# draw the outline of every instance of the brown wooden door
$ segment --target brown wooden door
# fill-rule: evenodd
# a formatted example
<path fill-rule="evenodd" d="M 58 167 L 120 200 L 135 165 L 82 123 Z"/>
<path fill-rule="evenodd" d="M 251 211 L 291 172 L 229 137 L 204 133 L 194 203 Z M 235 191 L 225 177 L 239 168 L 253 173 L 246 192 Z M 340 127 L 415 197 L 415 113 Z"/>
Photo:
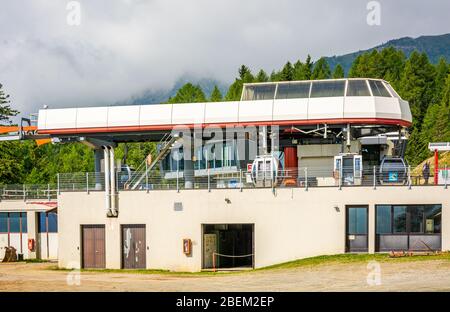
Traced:
<path fill-rule="evenodd" d="M 122 225 L 122 267 L 125 269 L 146 269 L 146 230 L 145 225 Z"/>
<path fill-rule="evenodd" d="M 82 225 L 82 264 L 83 268 L 106 268 L 105 241 L 105 225 Z"/>

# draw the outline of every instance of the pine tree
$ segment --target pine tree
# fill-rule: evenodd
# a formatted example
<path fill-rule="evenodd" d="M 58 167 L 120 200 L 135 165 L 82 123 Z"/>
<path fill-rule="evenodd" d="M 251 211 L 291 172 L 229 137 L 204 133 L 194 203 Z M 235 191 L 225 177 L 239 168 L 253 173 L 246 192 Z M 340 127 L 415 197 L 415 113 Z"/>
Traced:
<path fill-rule="evenodd" d="M 421 133 L 424 118 L 434 97 L 434 82 L 435 68 L 430 63 L 426 54 L 414 51 L 406 62 L 400 83 L 401 87 L 399 92 L 403 99 L 408 100 L 413 117 L 412 133 L 408 143 L 406 154 L 408 161 L 413 164 L 417 164 L 428 155 L 427 144 L 427 136 Z"/>
<path fill-rule="evenodd" d="M 344 78 L 344 71 L 343 67 L 339 64 L 337 64 L 333 73 L 333 78 L 335 79 Z"/>
<path fill-rule="evenodd" d="M 280 73 L 280 80 L 283 81 L 292 81 L 294 77 L 294 68 L 290 62 L 288 61 L 283 68 Z"/>
<path fill-rule="evenodd" d="M 236 101 L 240 100 L 244 82 L 245 83 L 249 83 L 254 82 L 255 79 L 251 73 L 250 69 L 246 66 L 245 65 L 241 65 L 241 66 L 238 70 L 239 78 L 236 78 L 232 85 L 230 86 L 226 95 L 225 96 L 225 100 L 228 101 Z"/>
<path fill-rule="evenodd" d="M 210 97 L 210 102 L 217 102 L 222 101 L 222 95 L 217 85 L 215 85 Z"/>
<path fill-rule="evenodd" d="M 11 108 L 9 104 L 10 100 L 9 101 L 10 96 L 4 93 L 2 89 L 3 86 L 0 82 L 0 125 L 3 121 L 3 123 L 11 124 L 10 117 L 16 116 L 19 112 Z"/>
<path fill-rule="evenodd" d="M 189 103 L 202 102 L 206 102 L 206 98 L 204 93 L 200 87 L 200 86 L 196 85 L 195 87 L 192 83 L 187 83 L 181 87 L 177 92 L 175 96 L 170 98 L 168 102 L 169 103 Z"/>
<path fill-rule="evenodd" d="M 267 74 L 264 70 L 261 69 L 257 74 L 255 78 L 255 82 L 265 82 L 269 81 L 269 78 Z"/>
<path fill-rule="evenodd" d="M 303 74 L 305 78 L 303 79 L 306 80 L 310 80 L 312 75 L 312 72 L 313 64 L 311 60 L 311 56 L 309 54 L 306 59 L 305 63 L 303 67 Z"/>
<path fill-rule="evenodd" d="M 331 71 L 328 63 L 324 57 L 322 57 L 315 63 L 313 73 L 312 71 L 311 79 L 315 80 L 316 79 L 329 79 L 331 76 Z"/>

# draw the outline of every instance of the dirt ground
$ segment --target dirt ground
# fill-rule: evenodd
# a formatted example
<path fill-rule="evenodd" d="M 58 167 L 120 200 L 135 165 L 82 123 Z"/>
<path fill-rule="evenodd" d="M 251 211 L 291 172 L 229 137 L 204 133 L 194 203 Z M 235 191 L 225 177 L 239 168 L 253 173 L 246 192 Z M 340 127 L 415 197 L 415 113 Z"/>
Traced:
<path fill-rule="evenodd" d="M 325 264 L 287 269 L 276 269 L 246 272 L 237 274 L 223 273 L 213 275 L 185 274 L 181 275 L 169 274 L 150 274 L 98 272 L 80 272 L 55 270 L 56 263 L 0 263 L 0 291 L 196 291 L 351 291 L 450 291 L 450 262 L 439 260 L 425 261 L 390 263 L 379 262 L 379 267 L 367 263 Z"/>

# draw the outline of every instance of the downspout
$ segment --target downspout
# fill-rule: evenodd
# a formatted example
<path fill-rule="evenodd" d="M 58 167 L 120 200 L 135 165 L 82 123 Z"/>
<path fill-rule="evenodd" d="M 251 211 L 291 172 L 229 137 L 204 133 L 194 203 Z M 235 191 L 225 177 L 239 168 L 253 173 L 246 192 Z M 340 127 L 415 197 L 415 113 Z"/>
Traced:
<path fill-rule="evenodd" d="M 117 217 L 118 213 L 116 205 L 116 199 L 117 195 L 116 190 L 116 179 L 115 160 L 115 156 L 114 147 L 111 146 L 109 150 L 110 158 L 110 175 L 111 193 L 110 200 L 111 204 L 111 208 L 110 209 L 112 216 Z"/>
<path fill-rule="evenodd" d="M 104 173 L 105 193 L 105 206 L 106 214 L 109 218 L 111 215 L 111 211 L 110 190 L 110 170 L 109 147 L 107 146 L 103 146 L 104 154 Z"/>

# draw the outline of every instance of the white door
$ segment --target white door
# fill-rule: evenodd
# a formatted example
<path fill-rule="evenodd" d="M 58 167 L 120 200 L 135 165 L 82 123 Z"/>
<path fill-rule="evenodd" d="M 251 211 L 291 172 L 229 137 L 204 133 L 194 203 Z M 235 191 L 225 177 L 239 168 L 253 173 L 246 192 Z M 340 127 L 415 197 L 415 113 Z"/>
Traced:
<path fill-rule="evenodd" d="M 204 239 L 203 237 L 204 245 L 204 252 L 203 250 L 204 256 L 204 268 L 213 268 L 213 253 L 217 253 L 217 238 L 216 234 L 204 234 Z"/>

